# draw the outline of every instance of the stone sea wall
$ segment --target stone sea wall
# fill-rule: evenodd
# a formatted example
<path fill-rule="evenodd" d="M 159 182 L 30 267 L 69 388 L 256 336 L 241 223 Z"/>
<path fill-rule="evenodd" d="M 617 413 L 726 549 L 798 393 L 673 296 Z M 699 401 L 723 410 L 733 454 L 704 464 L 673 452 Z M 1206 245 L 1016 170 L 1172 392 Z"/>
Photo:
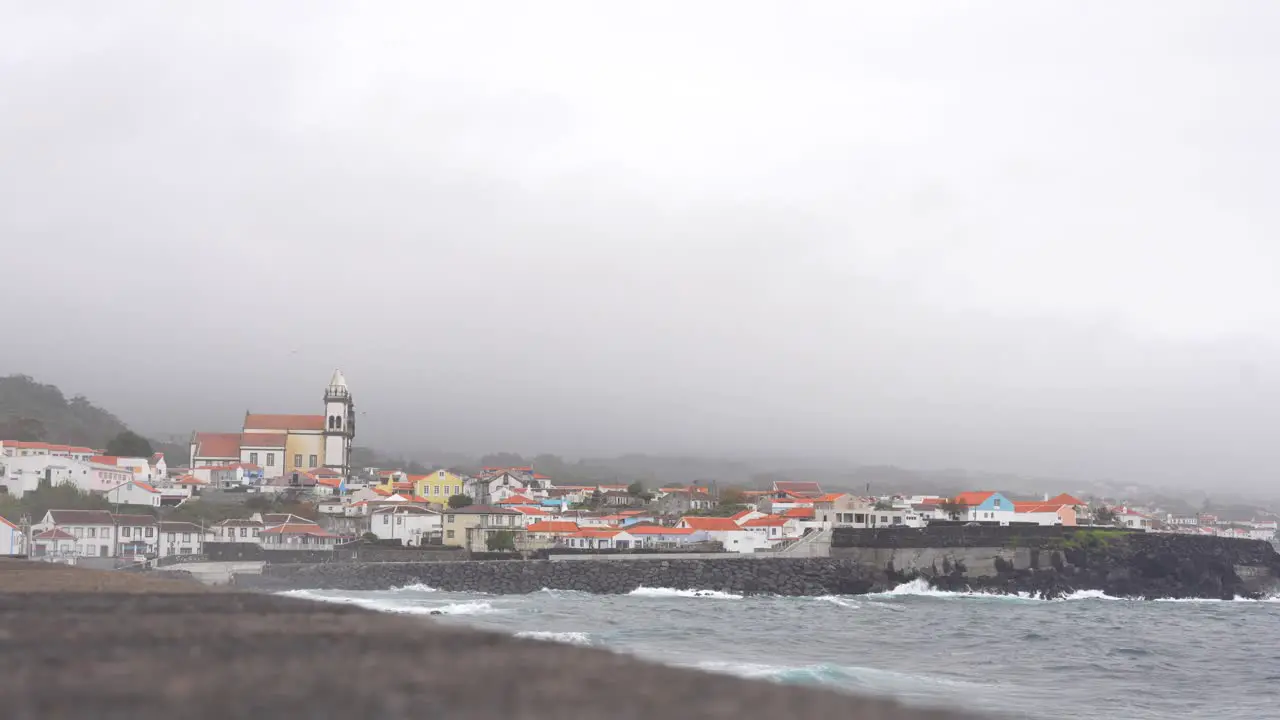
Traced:
<path fill-rule="evenodd" d="M 358 590 L 378 590 L 421 583 L 440 590 L 511 594 L 535 592 L 544 588 L 606 594 L 626 593 L 641 587 L 712 590 L 744 594 L 809 595 L 858 594 L 887 588 L 885 573 L 847 559 L 815 558 L 755 558 L 729 557 L 722 559 L 682 559 L 610 561 L 478 561 L 439 563 L 382 563 L 267 565 L 260 576 L 236 576 L 236 586 L 258 589 L 308 588 Z"/>
<path fill-rule="evenodd" d="M 832 556 L 886 571 L 888 581 L 926 577 L 936 588 L 1032 593 L 1050 598 L 1080 590 L 1099 590 L 1115 596 L 1161 598 L 1225 598 L 1274 594 L 1280 587 L 1280 556 L 1267 542 L 1226 538 L 1135 532 L 1097 528 L 973 528 L 954 527 L 837 532 L 832 542 Z"/>

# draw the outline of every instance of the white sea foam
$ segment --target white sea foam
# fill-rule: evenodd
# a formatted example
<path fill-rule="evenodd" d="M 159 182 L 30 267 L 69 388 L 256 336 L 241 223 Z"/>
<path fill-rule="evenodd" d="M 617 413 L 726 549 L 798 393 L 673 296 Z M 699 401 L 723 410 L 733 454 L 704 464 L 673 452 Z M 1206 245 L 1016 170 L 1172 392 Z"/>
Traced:
<path fill-rule="evenodd" d="M 417 583 L 391 589 L 392 592 L 437 592 L 437 589 L 421 583 Z"/>
<path fill-rule="evenodd" d="M 725 661 L 702 661 L 692 665 L 705 671 L 790 684 L 816 684 L 840 689 L 868 691 L 892 695 L 935 697 L 937 693 L 970 692 L 983 687 L 977 684 L 924 675 L 905 673 L 875 668 L 829 664 L 815 664 L 799 666 L 786 666 L 756 663 Z"/>
<path fill-rule="evenodd" d="M 738 600 L 743 599 L 742 595 L 710 590 L 700 590 L 665 588 L 655 588 L 641 587 L 632 591 L 627 595 L 639 597 L 666 598 L 695 598 L 693 597 L 728 600 Z"/>
<path fill-rule="evenodd" d="M 579 645 L 590 645 L 592 641 L 588 633 L 571 631 L 565 632 L 541 631 L 522 631 L 515 634 L 517 637 Z"/>
<path fill-rule="evenodd" d="M 498 612 L 489 602 L 475 601 L 437 605 L 425 605 L 388 599 L 331 595 L 320 591 L 302 590 L 280 592 L 281 595 L 329 603 L 352 605 L 385 613 L 415 615 L 474 615 Z"/>
<path fill-rule="evenodd" d="M 818 601 L 827 602 L 841 607 L 850 608 L 856 608 L 861 607 L 860 604 L 846 597 L 835 595 L 828 595 L 824 596 L 816 596 L 811 599 Z"/>
<path fill-rule="evenodd" d="M 1041 598 L 1026 592 L 1010 594 L 987 591 L 947 591 L 931 587 L 925 578 L 917 578 L 907 583 L 904 583 L 886 592 L 869 594 L 868 598 L 926 597 L 935 598 L 976 598 L 992 600 L 1027 601 L 1045 601 Z M 1078 590 L 1064 596 L 1047 600 L 1053 602 L 1087 600 L 1125 600 L 1126 598 L 1110 596 L 1100 590 Z"/>

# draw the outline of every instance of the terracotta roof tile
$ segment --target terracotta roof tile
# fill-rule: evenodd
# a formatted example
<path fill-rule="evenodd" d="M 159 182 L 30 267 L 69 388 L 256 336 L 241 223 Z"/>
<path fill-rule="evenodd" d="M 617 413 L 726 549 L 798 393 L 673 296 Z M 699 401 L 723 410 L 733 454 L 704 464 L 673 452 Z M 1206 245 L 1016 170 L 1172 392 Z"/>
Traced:
<path fill-rule="evenodd" d="M 241 433 L 196 433 L 196 458 L 234 458 L 238 460 L 240 456 L 240 447 Z"/>

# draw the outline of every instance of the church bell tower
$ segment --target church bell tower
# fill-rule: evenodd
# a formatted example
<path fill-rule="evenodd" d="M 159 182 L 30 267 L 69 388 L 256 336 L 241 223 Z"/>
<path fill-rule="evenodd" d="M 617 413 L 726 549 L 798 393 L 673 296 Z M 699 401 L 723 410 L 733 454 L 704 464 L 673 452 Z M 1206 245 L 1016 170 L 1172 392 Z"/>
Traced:
<path fill-rule="evenodd" d="M 350 475 L 350 457 L 351 447 L 355 432 L 355 421 L 354 404 L 345 379 L 340 370 L 335 370 L 325 393 L 324 466 L 342 473 L 344 478 Z"/>

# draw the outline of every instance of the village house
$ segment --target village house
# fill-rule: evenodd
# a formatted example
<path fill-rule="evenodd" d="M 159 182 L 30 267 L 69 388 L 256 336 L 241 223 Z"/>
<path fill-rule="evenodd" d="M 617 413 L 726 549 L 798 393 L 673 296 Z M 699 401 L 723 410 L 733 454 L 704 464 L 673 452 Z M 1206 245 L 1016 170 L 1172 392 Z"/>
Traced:
<path fill-rule="evenodd" d="M 636 545 L 637 539 L 627 531 L 619 529 L 584 528 L 575 533 L 564 536 L 559 540 L 559 544 L 564 547 L 578 549 L 593 549 L 600 550 L 629 549 Z"/>
<path fill-rule="evenodd" d="M 408 480 L 413 484 L 413 495 L 427 499 L 431 502 L 442 506 L 447 505 L 449 498 L 458 495 L 463 495 L 467 482 L 469 478 L 452 470 L 444 469 L 439 469 L 425 475 L 413 476 L 408 476 Z"/>
<path fill-rule="evenodd" d="M 140 514 L 117 514 L 113 516 L 116 526 L 116 535 L 118 542 L 116 555 L 128 557 L 136 557 L 153 555 L 157 553 L 157 523 L 154 516 Z"/>
<path fill-rule="evenodd" d="M 304 523 L 294 523 L 268 526 L 261 529 L 261 544 L 264 550 L 272 551 L 283 550 L 333 550 L 342 539 L 340 536 L 325 530 L 315 523 L 308 521 Z"/>
<path fill-rule="evenodd" d="M 959 519 L 968 522 L 997 523 L 1001 525 L 1007 525 L 1015 520 L 1015 509 L 1012 501 L 999 492 L 989 491 L 964 492 L 954 497 L 954 502 L 962 506 Z"/>
<path fill-rule="evenodd" d="M 691 512 L 709 510 L 715 506 L 716 502 L 706 490 L 700 487 L 697 491 L 685 488 L 662 490 L 653 502 L 651 506 L 655 513 L 660 516 L 671 517 L 681 516 Z"/>
<path fill-rule="evenodd" d="M 494 532 L 505 531 L 524 531 L 524 526 L 521 513 L 513 510 L 496 506 L 473 505 L 462 508 L 451 508 L 443 511 L 443 533 L 442 544 L 463 547 L 469 550 L 480 551 L 487 551 L 487 537 Z"/>
<path fill-rule="evenodd" d="M 1077 524 L 1076 512 L 1072 505 L 1059 503 L 1039 501 L 1030 501 L 1024 502 L 1014 501 L 1015 515 L 1013 522 L 1018 523 L 1032 523 L 1048 526 L 1073 526 Z"/>
<path fill-rule="evenodd" d="M 405 546 L 424 546 L 430 544 L 439 544 L 442 526 L 440 513 L 417 505 L 401 504 L 378 508 L 371 513 L 369 521 L 369 531 L 381 540 L 399 541 Z"/>
<path fill-rule="evenodd" d="M 0 516 L 0 557 L 11 556 L 21 556 L 26 554 L 26 539 L 24 534 L 18 526 Z"/>
<path fill-rule="evenodd" d="M 807 481 L 774 481 L 770 495 L 775 499 L 784 500 L 790 498 L 815 498 L 825 495 L 819 483 Z"/>
<path fill-rule="evenodd" d="M 36 457 L 41 456 L 66 458 L 83 461 L 88 461 L 92 456 L 101 454 L 100 452 L 87 447 L 63 445 L 40 442 L 17 441 L 11 440 L 0 440 L 0 457 Z"/>
<path fill-rule="evenodd" d="M 209 542 L 227 542 L 261 544 L 261 532 L 264 524 L 259 520 L 249 519 L 227 519 L 211 525 L 211 535 L 208 539 Z"/>
<path fill-rule="evenodd" d="M 160 558 L 178 555 L 199 555 L 203 553 L 206 533 L 202 528 L 192 523 L 184 522 L 160 522 L 158 529 L 158 554 Z"/>
<path fill-rule="evenodd" d="M 40 522 L 33 525 L 35 556 L 50 554 L 55 551 L 59 554 L 81 557 L 112 557 L 116 556 L 115 520 L 111 513 L 105 510 L 48 510 Z"/>
<path fill-rule="evenodd" d="M 85 492 L 90 491 L 92 482 L 89 476 L 90 466 L 89 462 L 68 457 L 46 454 L 0 456 L 0 491 L 17 498 L 22 498 L 27 492 L 33 492 L 42 486 L 55 487 L 63 485 L 73 485 Z"/>
<path fill-rule="evenodd" d="M 256 486 L 263 482 L 264 476 L 262 468 L 256 465 L 247 463 L 234 463 L 229 465 L 214 466 L 207 468 L 210 477 L 205 478 L 211 487 L 222 489 Z"/>
<path fill-rule="evenodd" d="M 860 497 L 845 493 L 827 493 L 812 499 L 815 520 L 825 528 L 844 527 L 868 527 L 870 523 L 868 517 L 874 508 L 873 504 Z"/>
<path fill-rule="evenodd" d="M 686 527 L 667 527 L 655 525 L 638 525 L 625 528 L 625 533 L 631 537 L 632 548 L 660 549 L 673 549 L 681 546 L 699 542 L 707 542 L 712 539 L 707 532 Z"/>
<path fill-rule="evenodd" d="M 771 515 L 765 517 L 757 518 L 744 522 L 741 527 L 764 538 L 771 544 L 775 544 L 781 541 L 800 537 L 799 522 L 795 519 Z"/>
<path fill-rule="evenodd" d="M 556 546 L 562 539 L 579 532 L 580 528 L 574 521 L 543 520 L 528 524 L 525 529 L 526 535 L 527 549 L 535 549 Z"/>
<path fill-rule="evenodd" d="M 1141 513 L 1126 507 L 1116 508 L 1117 526 L 1132 530 L 1149 531 L 1153 528 L 1153 522 L 1151 518 Z"/>
<path fill-rule="evenodd" d="M 106 499 L 114 505 L 130 505 L 152 507 L 160 507 L 163 495 L 161 491 L 149 484 L 141 481 L 129 481 L 109 490 L 105 494 Z"/>

